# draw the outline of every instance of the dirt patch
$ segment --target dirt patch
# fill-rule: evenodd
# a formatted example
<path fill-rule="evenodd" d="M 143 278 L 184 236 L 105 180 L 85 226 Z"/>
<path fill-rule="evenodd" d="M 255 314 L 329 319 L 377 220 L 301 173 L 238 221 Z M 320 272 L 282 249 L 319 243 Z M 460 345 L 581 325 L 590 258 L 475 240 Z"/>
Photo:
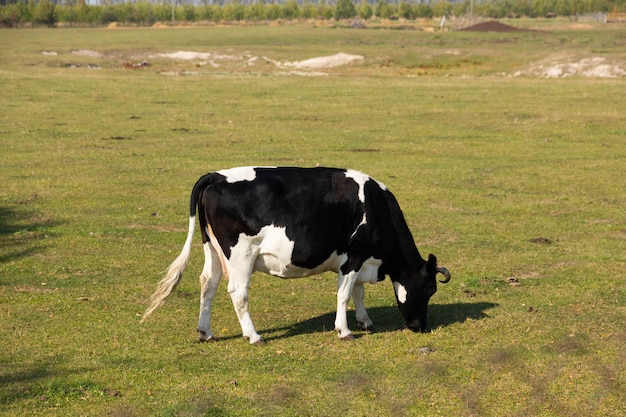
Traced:
<path fill-rule="evenodd" d="M 374 148 L 354 148 L 349 150 L 350 152 L 361 153 L 371 153 L 380 152 L 380 149 Z"/>
<path fill-rule="evenodd" d="M 70 49 L 70 53 L 73 55 L 79 56 L 94 57 L 103 57 L 102 53 L 98 51 L 81 49 Z"/>
<path fill-rule="evenodd" d="M 296 62 L 286 62 L 281 65 L 285 67 L 300 69 L 322 69 L 333 68 L 354 63 L 358 63 L 363 61 L 364 57 L 360 55 L 352 55 L 343 53 L 339 53 L 331 56 L 318 57 Z"/>
<path fill-rule="evenodd" d="M 494 20 L 488 21 L 479 23 L 465 28 L 461 29 L 462 31 L 485 32 L 512 32 L 527 31 L 527 30 L 507 25 Z"/>
<path fill-rule="evenodd" d="M 121 141 L 131 140 L 133 139 L 132 137 L 120 136 L 110 136 L 112 137 L 105 138 L 101 138 L 102 140 Z"/>
<path fill-rule="evenodd" d="M 244 57 L 237 55 L 222 54 L 211 52 L 206 52 L 180 51 L 176 52 L 152 55 L 149 57 L 166 58 L 176 60 L 190 61 L 195 60 L 215 60 L 219 61 L 228 60 L 240 60 Z"/>
<path fill-rule="evenodd" d="M 592 56 L 577 56 L 568 54 L 558 53 L 549 56 L 542 60 L 530 65 L 529 67 L 513 74 L 515 76 L 536 76 L 546 78 L 584 77 L 601 78 L 617 78 L 626 77 L 626 70 L 624 65 L 619 62 L 611 62 L 604 57 Z"/>
<path fill-rule="evenodd" d="M 542 237 L 538 237 L 536 238 L 529 239 L 530 244 L 531 243 L 546 244 L 552 244 L 554 239 Z"/>
<path fill-rule="evenodd" d="M 209 65 L 213 68 L 220 68 L 225 65 L 233 67 L 243 68 L 247 68 L 259 65 L 272 64 L 276 69 L 283 70 L 291 70 L 285 73 L 278 73 L 278 75 L 290 75 L 309 76 L 328 75 L 314 70 L 338 68 L 345 65 L 361 63 L 365 58 L 360 55 L 353 55 L 344 53 L 340 53 L 330 56 L 317 57 L 308 59 L 301 61 L 277 61 L 265 56 L 261 57 L 246 54 L 242 55 L 238 55 L 222 54 L 214 52 L 177 51 L 172 53 L 166 53 L 151 55 L 150 58 L 163 58 L 178 61 L 194 61 L 196 67 L 201 67 L 205 65 Z"/>

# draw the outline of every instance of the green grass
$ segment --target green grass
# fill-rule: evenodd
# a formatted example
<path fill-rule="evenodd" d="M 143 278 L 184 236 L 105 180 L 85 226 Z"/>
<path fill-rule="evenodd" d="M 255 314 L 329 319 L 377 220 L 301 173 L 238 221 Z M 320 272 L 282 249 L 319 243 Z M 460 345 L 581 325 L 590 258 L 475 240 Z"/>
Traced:
<path fill-rule="evenodd" d="M 626 182 L 623 175 L 626 157 L 623 79 L 510 77 L 513 73 L 557 52 L 583 57 L 599 55 L 624 66 L 625 29 L 609 25 L 584 30 L 558 29 L 510 34 L 446 33 L 377 29 L 354 31 L 301 24 L 287 27 L 224 27 L 173 29 L 119 29 L 2 30 L 0 60 L 0 415 L 218 416 L 311 415 L 620 416 L 626 414 L 626 328 Z M 296 281 L 254 275 L 251 292 L 251 317 L 268 344 L 261 348 L 249 346 L 243 339 L 223 281 L 212 314 L 219 343 L 197 344 L 196 325 L 202 252 L 197 238 L 188 272 L 176 293 L 143 326 L 138 323 L 161 273 L 178 254 L 186 235 L 188 195 L 197 176 L 212 170 L 247 164 L 313 166 L 317 164 L 358 168 L 384 182 L 396 194 L 422 254 L 435 253 L 453 276 L 430 301 L 431 333 L 417 334 L 404 330 L 389 281 L 366 287 L 366 306 L 379 331 L 345 344 L 333 332 L 336 278 L 331 274 Z M 292 61 L 340 52 L 364 54 L 363 65 L 338 68 L 321 77 L 278 76 L 272 65 L 204 67 L 155 59 L 148 70 L 123 71 L 120 62 L 177 50 L 214 51 Z M 111 55 L 99 58 L 70 55 L 69 49 L 94 49 Z M 66 63 L 97 63 L 102 69 L 66 68 Z M 169 70 L 199 72 L 191 76 L 163 75 Z M 58 50 L 58 56 L 41 56 L 43 50 Z"/>

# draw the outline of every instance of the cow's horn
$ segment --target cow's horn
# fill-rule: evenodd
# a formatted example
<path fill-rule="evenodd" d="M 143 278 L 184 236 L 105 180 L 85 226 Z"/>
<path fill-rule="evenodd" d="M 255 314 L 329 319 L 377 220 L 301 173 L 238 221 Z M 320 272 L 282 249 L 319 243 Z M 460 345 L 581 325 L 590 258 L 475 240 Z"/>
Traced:
<path fill-rule="evenodd" d="M 447 283 L 449 282 L 451 278 L 451 274 L 450 273 L 446 268 L 437 266 L 436 271 L 438 273 L 444 274 L 445 278 L 444 280 L 438 280 L 442 283 Z"/>

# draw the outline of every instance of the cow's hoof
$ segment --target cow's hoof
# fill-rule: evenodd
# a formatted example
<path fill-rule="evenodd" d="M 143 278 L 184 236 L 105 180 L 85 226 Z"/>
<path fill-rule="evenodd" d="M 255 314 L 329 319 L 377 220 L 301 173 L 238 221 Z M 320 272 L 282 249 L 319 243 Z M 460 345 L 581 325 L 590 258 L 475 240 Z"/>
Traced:
<path fill-rule="evenodd" d="M 255 338 L 258 337 L 258 339 L 256 341 L 252 342 L 250 337 L 248 336 L 244 336 L 243 335 L 244 339 L 248 340 L 251 345 L 260 346 L 261 346 L 265 345 L 265 341 L 258 335 L 257 334 Z"/>
<path fill-rule="evenodd" d="M 372 324 L 368 325 L 367 324 L 362 322 L 358 322 L 357 324 L 360 329 L 364 331 L 373 333 L 375 330 L 374 326 Z"/>
<path fill-rule="evenodd" d="M 201 343 L 213 343 L 217 341 L 217 338 L 213 337 L 208 337 L 210 338 L 200 338 L 199 341 Z"/>
<path fill-rule="evenodd" d="M 351 341 L 355 339 L 355 338 L 352 334 L 348 334 L 348 335 L 341 337 L 340 335 L 340 340 L 345 341 Z"/>
<path fill-rule="evenodd" d="M 216 339 L 212 333 L 213 332 L 197 329 L 197 331 L 199 334 L 199 341 L 200 343 L 209 342 L 214 342 L 217 340 Z"/>

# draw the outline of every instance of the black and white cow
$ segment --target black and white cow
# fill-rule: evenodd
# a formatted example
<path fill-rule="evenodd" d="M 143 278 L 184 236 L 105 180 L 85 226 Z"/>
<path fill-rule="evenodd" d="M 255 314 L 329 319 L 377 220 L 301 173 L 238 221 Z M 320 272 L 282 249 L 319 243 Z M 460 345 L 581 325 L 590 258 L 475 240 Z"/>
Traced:
<path fill-rule="evenodd" d="M 364 283 L 375 283 L 390 275 L 398 305 L 409 329 L 423 332 L 427 326 L 427 307 L 429 299 L 436 291 L 436 273 L 445 275 L 444 283 L 451 279 L 448 270 L 437 265 L 436 257 L 431 254 L 426 261 L 421 257 L 395 197 L 383 184 L 358 171 L 332 168 L 240 167 L 207 174 L 197 181 L 191 194 L 188 235 L 181 254 L 170 266 L 166 275 L 151 298 L 151 304 L 144 314 L 142 322 L 161 305 L 180 280 L 189 258 L 197 212 L 201 229 L 205 263 L 200 278 L 201 294 L 198 330 L 202 341 L 215 340 L 210 323 L 211 304 L 222 275 L 229 279 L 228 289 L 245 338 L 252 344 L 263 343 L 253 324 L 248 311 L 248 292 L 251 275 L 256 270 L 284 278 L 303 277 L 330 271 L 338 272 L 337 308 L 335 326 L 341 339 L 352 339 L 347 322 L 346 311 L 350 296 L 354 300 L 358 325 L 364 329 L 373 327 L 364 306 Z"/>

